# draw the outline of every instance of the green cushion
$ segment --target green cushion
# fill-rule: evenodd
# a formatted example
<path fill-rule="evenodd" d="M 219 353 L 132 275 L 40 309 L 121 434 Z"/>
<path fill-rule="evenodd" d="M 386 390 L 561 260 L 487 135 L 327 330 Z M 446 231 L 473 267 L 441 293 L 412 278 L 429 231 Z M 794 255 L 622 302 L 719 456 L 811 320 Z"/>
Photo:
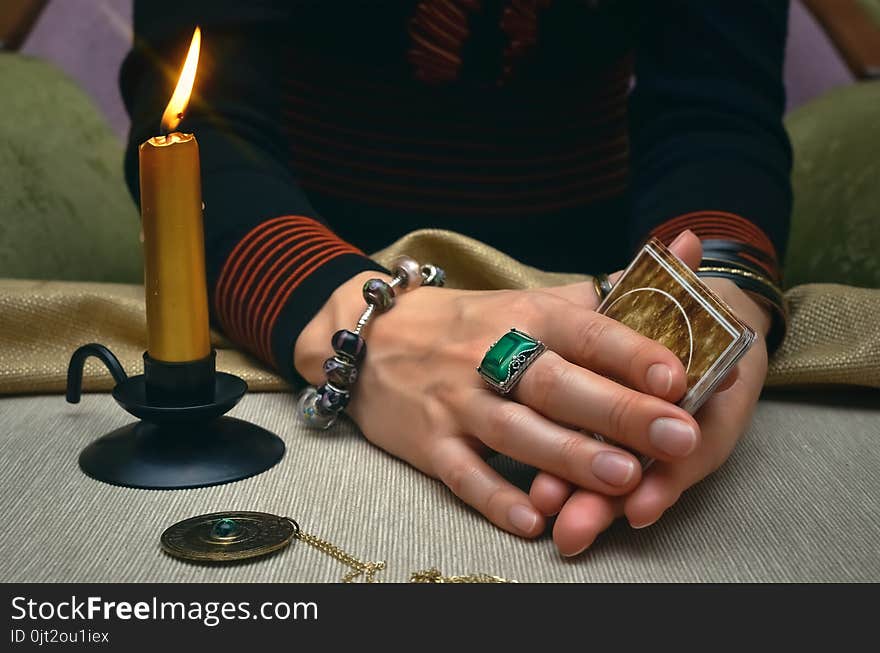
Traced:
<path fill-rule="evenodd" d="M 859 3 L 873 21 L 880 25 L 880 0 L 859 0 Z"/>
<path fill-rule="evenodd" d="M 880 82 L 866 82 L 840 88 L 792 112 L 785 120 L 795 151 L 793 178 L 795 200 L 789 248 L 785 264 L 785 282 L 787 286 L 811 282 L 834 282 L 867 287 L 880 287 L 880 148 Z"/>
<path fill-rule="evenodd" d="M 0 203 L 0 277 L 128 282 L 142 282 L 141 248 L 138 240 L 139 224 L 137 211 L 128 193 L 122 175 L 122 146 L 92 103 L 77 86 L 54 67 L 42 61 L 13 54 L 0 54 Z"/>

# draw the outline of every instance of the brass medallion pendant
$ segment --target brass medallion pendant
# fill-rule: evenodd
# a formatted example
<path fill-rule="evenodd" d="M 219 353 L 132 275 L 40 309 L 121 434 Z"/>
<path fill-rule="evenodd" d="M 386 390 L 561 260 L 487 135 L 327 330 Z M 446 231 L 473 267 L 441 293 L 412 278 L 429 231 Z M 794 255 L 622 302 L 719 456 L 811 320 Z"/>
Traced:
<path fill-rule="evenodd" d="M 267 513 L 243 511 L 227 511 L 200 515 L 177 522 L 163 532 L 160 539 L 163 552 L 184 561 L 206 563 L 224 563 L 256 558 L 280 551 L 298 539 L 352 569 L 342 577 L 342 582 L 352 582 L 361 577 L 365 583 L 375 582 L 375 575 L 386 567 L 386 562 L 363 562 L 327 541 L 303 531 L 295 520 Z M 486 574 L 477 574 L 461 576 L 444 576 L 436 568 L 411 573 L 409 582 L 420 583 L 497 583 L 516 582 Z"/>
<path fill-rule="evenodd" d="M 222 512 L 196 516 L 177 523 L 165 530 L 161 537 L 162 549 L 170 555 L 189 561 L 208 562 L 234 561 L 257 557 L 272 553 L 288 545 L 299 531 L 298 525 L 292 520 L 265 513 L 255 512 Z"/>

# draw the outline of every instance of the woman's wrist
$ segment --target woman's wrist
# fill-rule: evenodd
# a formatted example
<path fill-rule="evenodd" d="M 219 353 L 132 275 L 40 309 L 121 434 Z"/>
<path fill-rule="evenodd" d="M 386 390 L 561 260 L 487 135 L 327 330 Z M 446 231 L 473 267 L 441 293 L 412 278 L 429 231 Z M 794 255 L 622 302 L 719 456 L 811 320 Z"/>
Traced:
<path fill-rule="evenodd" d="M 744 293 L 748 299 L 749 309 L 749 315 L 746 319 L 762 336 L 766 337 L 770 330 L 773 320 L 773 312 L 765 300 L 764 300 L 744 291 Z"/>
<path fill-rule="evenodd" d="M 324 305 L 306 325 L 297 338 L 294 348 L 294 367 L 309 383 L 317 385 L 323 381 L 323 361 L 334 353 L 329 340 L 333 334 L 340 329 L 346 328 L 350 329 L 356 322 L 364 307 L 363 286 L 368 279 L 381 278 L 387 281 L 391 279 L 390 275 L 373 270 L 368 270 L 357 274 L 336 288 Z"/>
<path fill-rule="evenodd" d="M 732 280 L 711 277 L 707 277 L 702 280 L 724 298 L 731 306 L 736 314 L 747 323 L 764 339 L 767 335 L 772 325 L 773 313 L 767 304 L 741 289 Z"/>

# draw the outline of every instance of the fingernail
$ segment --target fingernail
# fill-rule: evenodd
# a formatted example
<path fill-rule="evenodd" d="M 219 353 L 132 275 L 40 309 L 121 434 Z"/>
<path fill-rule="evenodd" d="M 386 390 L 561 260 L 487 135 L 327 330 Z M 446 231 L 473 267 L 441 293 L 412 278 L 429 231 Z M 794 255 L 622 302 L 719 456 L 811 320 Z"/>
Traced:
<path fill-rule="evenodd" d="M 663 417 L 653 421 L 649 427 L 648 438 L 651 444 L 658 449 L 670 455 L 680 457 L 688 455 L 695 449 L 697 442 L 697 433 L 689 423 L 677 419 Z"/>
<path fill-rule="evenodd" d="M 631 479 L 635 471 L 635 464 L 629 457 L 615 452 L 607 451 L 602 451 L 593 457 L 592 464 L 592 470 L 596 477 L 605 482 L 611 485 L 622 486 L 626 485 Z"/>
<path fill-rule="evenodd" d="M 658 517 L 650 521 L 643 523 L 639 524 L 630 522 L 631 527 L 634 529 L 643 529 L 648 527 L 652 525 L 658 521 L 660 517 Z"/>
<path fill-rule="evenodd" d="M 587 549 L 589 545 L 587 545 L 582 548 L 574 552 L 570 553 L 562 553 L 562 555 L 569 558 L 577 556 L 581 554 Z"/>
<path fill-rule="evenodd" d="M 685 236 L 687 232 L 687 230 L 686 230 L 682 232 L 670 243 L 670 247 L 672 247 L 679 243 Z"/>
<path fill-rule="evenodd" d="M 646 382 L 649 390 L 654 394 L 658 396 L 666 396 L 671 389 L 672 383 L 672 369 L 665 364 L 657 363 L 649 367 L 646 377 Z"/>
<path fill-rule="evenodd" d="M 536 512 L 525 506 L 517 504 L 511 507 L 509 511 L 509 521 L 514 528 L 524 534 L 531 534 L 538 520 Z"/>

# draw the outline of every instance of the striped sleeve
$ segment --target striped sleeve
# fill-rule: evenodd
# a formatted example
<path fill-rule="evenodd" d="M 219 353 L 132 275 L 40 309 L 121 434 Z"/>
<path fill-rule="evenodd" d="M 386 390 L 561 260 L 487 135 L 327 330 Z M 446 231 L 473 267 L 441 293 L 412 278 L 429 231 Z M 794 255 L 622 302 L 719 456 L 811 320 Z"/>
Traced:
<path fill-rule="evenodd" d="M 359 249 L 338 237 L 325 225 L 313 218 L 305 216 L 280 216 L 260 223 L 249 231 L 236 244 L 221 267 L 214 289 L 213 302 L 216 319 L 226 334 L 259 358 L 273 364 L 288 377 L 296 378 L 296 372 L 292 368 L 292 349 L 295 337 L 318 310 L 333 289 L 356 273 L 371 266 Z"/>

